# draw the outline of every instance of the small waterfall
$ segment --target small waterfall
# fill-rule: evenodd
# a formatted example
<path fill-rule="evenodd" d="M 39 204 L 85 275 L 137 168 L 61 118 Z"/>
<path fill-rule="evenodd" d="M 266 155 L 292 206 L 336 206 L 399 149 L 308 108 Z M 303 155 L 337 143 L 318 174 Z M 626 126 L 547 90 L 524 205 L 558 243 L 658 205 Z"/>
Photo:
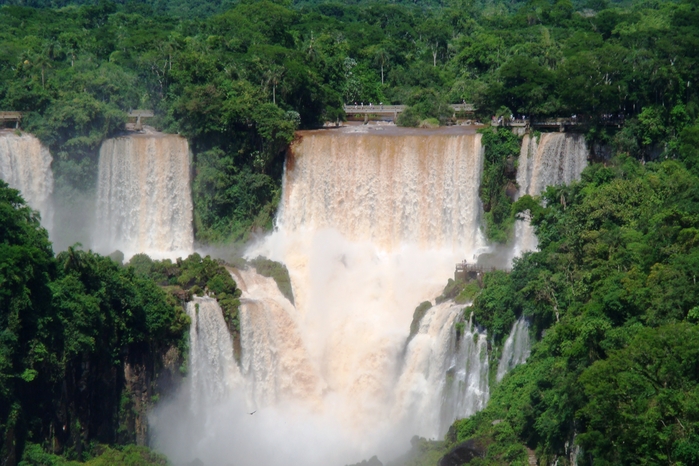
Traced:
<path fill-rule="evenodd" d="M 97 206 L 97 224 L 95 238 L 95 249 L 105 253 L 110 253 L 117 249 L 121 250 L 127 258 L 137 253 L 146 253 L 156 258 L 165 257 L 186 256 L 193 251 L 192 205 L 189 170 L 189 151 L 186 139 L 175 135 L 151 133 L 133 135 L 106 140 L 100 149 Z"/>
<path fill-rule="evenodd" d="M 517 365 L 525 363 L 530 354 L 531 348 L 528 323 L 524 317 L 520 317 L 514 324 L 510 333 L 504 344 L 501 359 L 498 366 L 497 377 L 498 382 L 502 380 L 505 375 Z"/>
<path fill-rule="evenodd" d="M 7 182 L 13 189 L 18 189 L 29 206 L 41 213 L 42 219 L 41 223 L 45 228 L 50 229 L 52 225 L 52 214 L 51 197 L 54 186 L 53 173 L 51 167 L 52 157 L 47 147 L 42 144 L 36 137 L 27 133 L 15 134 L 14 131 L 0 130 L 0 178 Z"/>
<path fill-rule="evenodd" d="M 542 133 L 538 139 L 527 134 L 523 138 L 517 171 L 518 197 L 527 194 L 534 196 L 540 195 L 549 186 L 567 184 L 580 179 L 580 175 L 587 165 L 588 151 L 583 135 L 560 133 Z M 514 257 L 520 257 L 524 252 L 536 250 L 538 242 L 529 220 L 516 221 L 515 233 Z"/>
<path fill-rule="evenodd" d="M 418 332 L 408 345 L 402 373 L 398 383 L 398 408 L 416 434 L 429 438 L 441 438 L 455 419 L 467 417 L 484 408 L 489 398 L 488 375 L 489 370 L 486 335 L 475 329 L 471 320 L 467 323 L 463 321 L 463 306 L 447 301 L 429 309 L 421 321 Z"/>
<path fill-rule="evenodd" d="M 489 370 L 487 336 L 484 332 L 479 332 L 472 322 L 473 316 L 472 313 L 468 322 L 462 322 L 465 326 L 461 337 L 455 345 L 448 374 L 448 381 L 442 406 L 441 436 L 445 434 L 450 426 L 456 419 L 468 417 L 485 408 L 489 398 L 489 387 L 488 376 Z"/>
<path fill-rule="evenodd" d="M 234 388 L 243 382 L 237 365 L 234 358 L 233 344 L 220 307 L 215 299 L 207 297 L 194 297 L 192 301 L 188 302 L 186 309 L 191 321 L 190 333 L 189 376 L 191 395 L 191 405 L 194 412 L 199 412 L 203 406 L 222 401 L 231 393 Z"/>

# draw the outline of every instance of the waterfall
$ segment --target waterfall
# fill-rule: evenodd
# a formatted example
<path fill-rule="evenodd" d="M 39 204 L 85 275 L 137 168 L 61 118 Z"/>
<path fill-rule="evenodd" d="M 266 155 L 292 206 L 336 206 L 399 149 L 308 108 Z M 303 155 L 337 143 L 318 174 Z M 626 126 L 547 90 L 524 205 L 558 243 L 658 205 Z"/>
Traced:
<path fill-rule="evenodd" d="M 168 435 L 181 441 L 158 446 L 174 460 L 190 461 L 193 454 L 210 464 L 269 465 L 296 464 L 317 465 L 354 463 L 377 454 L 388 459 L 403 452 L 416 432 L 437 437 L 456 416 L 465 416 L 483 407 L 488 398 L 486 338 L 463 319 L 460 309 L 446 302 L 431 310 L 403 359 L 414 306 L 440 294 L 456 263 L 479 252 L 484 243 L 479 227 L 480 201 L 478 194 L 482 164 L 481 136 L 462 128 L 430 131 L 395 129 L 383 130 L 354 129 L 300 132 L 287 157 L 281 202 L 274 232 L 254 245 L 246 254 L 252 258 L 262 255 L 285 264 L 289 270 L 295 305 L 282 296 L 273 280 L 259 275 L 252 269 L 233 272 L 242 293 L 239 315 L 242 352 L 240 364 L 244 393 L 234 392 L 226 406 L 209 407 L 211 429 Z M 162 422 L 158 432 L 162 439 L 170 429 L 187 429 Z M 414 409 L 431 415 L 429 425 L 412 413 Z M 461 322 L 464 334 L 457 340 L 455 322 Z"/>
<path fill-rule="evenodd" d="M 530 354 L 531 347 L 529 333 L 529 328 L 526 319 L 520 317 L 514 324 L 508 337 L 503 347 L 501 359 L 498 366 L 497 375 L 497 382 L 501 381 L 505 375 L 517 365 L 525 363 Z"/>
<path fill-rule="evenodd" d="M 94 243 L 97 250 L 107 254 L 119 248 L 127 258 L 137 253 L 146 253 L 156 258 L 165 257 L 186 256 L 193 251 L 192 205 L 190 189 L 188 142 L 182 137 L 157 133 L 149 133 L 121 137 L 104 141 L 100 150 L 97 202 L 97 223 Z"/>
<path fill-rule="evenodd" d="M 233 344 L 220 307 L 215 299 L 207 297 L 194 297 L 186 306 L 187 313 L 191 320 L 189 336 L 190 349 L 189 358 L 189 380 L 191 387 L 191 406 L 194 411 L 199 411 L 204 404 L 223 401 L 242 380 L 234 358 Z"/>
<path fill-rule="evenodd" d="M 549 186 L 567 184 L 579 179 L 583 169 L 587 166 L 588 150 L 583 135 L 560 133 L 541 133 L 538 139 L 527 134 L 523 138 L 517 171 L 518 197 L 527 194 L 534 196 L 540 195 Z M 515 230 L 515 236 L 514 257 L 521 256 L 524 252 L 536 250 L 538 244 L 533 228 L 528 220 L 516 221 Z"/>
<path fill-rule="evenodd" d="M 54 185 L 53 173 L 51 169 L 52 157 L 47 147 L 42 144 L 36 137 L 27 133 L 17 134 L 13 131 L 0 130 L 0 178 L 7 182 L 9 186 L 20 191 L 28 205 L 41 213 L 42 219 L 41 223 L 45 228 L 50 229 L 52 225 L 52 214 L 51 197 Z"/>
<path fill-rule="evenodd" d="M 337 132 L 330 134 L 319 132 L 306 132 L 295 144 L 287 163 L 283 203 L 278 222 L 287 231 L 334 229 L 349 239 L 356 241 L 367 240 L 385 250 L 394 249 L 402 243 L 408 242 L 427 247 L 471 248 L 483 244 L 479 223 L 481 203 L 477 194 L 482 168 L 481 135 L 443 132 L 429 135 L 406 131 L 395 134 Z"/>
<path fill-rule="evenodd" d="M 420 322 L 419 330 L 407 347 L 404 368 L 397 387 L 398 399 L 397 407 L 416 429 L 415 434 L 428 438 L 442 438 L 455 419 L 467 417 L 484 408 L 489 397 L 488 373 L 489 369 L 486 334 L 477 330 L 470 319 L 467 323 L 463 321 L 464 306 L 447 301 L 429 309 Z"/>
<path fill-rule="evenodd" d="M 298 314 L 292 304 L 282 295 L 273 279 L 261 276 L 252 270 L 236 270 L 234 278 L 242 292 L 240 312 L 241 344 L 243 351 L 241 361 L 242 371 L 248 387 L 248 397 L 253 408 L 268 406 L 286 399 L 299 399 L 318 401 L 324 388 L 315 368 L 309 359 L 305 345 L 299 330 Z"/>

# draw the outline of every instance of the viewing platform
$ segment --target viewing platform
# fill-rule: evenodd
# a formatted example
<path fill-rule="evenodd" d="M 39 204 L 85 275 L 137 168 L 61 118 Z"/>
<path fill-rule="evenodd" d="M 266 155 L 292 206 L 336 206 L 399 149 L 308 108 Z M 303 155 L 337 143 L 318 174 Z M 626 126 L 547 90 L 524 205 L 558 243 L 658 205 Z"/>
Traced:
<path fill-rule="evenodd" d="M 500 268 L 492 266 L 487 266 L 476 264 L 471 264 L 464 260 L 460 263 L 457 263 L 455 269 L 455 279 L 459 279 L 463 280 L 470 279 L 481 279 L 484 273 L 499 271 L 503 271 L 507 273 L 511 272 L 511 269 L 507 268 Z"/>
<path fill-rule="evenodd" d="M 15 127 L 18 128 L 23 115 L 22 112 L 12 111 L 0 111 L 0 125 L 9 122 L 15 122 Z"/>
<path fill-rule="evenodd" d="M 142 119 L 155 117 L 153 110 L 136 109 L 138 110 L 130 110 L 128 113 L 128 117 L 137 119 L 133 128 L 133 129 L 139 131 L 143 129 L 143 126 L 141 120 Z"/>

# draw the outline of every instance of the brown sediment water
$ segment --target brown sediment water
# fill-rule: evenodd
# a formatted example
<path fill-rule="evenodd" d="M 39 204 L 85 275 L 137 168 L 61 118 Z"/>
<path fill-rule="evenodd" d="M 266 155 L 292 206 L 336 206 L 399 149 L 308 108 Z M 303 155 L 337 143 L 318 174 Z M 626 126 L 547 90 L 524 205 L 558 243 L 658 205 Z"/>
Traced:
<path fill-rule="evenodd" d="M 146 253 L 156 258 L 185 256 L 193 251 L 192 203 L 190 189 L 190 173 L 188 141 L 180 136 L 151 132 L 118 137 L 104 141 L 100 149 L 97 200 L 97 219 L 95 233 L 95 248 L 100 252 L 109 253 L 117 249 L 129 257 L 137 253 Z"/>
<path fill-rule="evenodd" d="M 0 178 L 7 182 L 10 187 L 18 189 L 29 206 L 41 213 L 43 226 L 50 229 L 52 222 L 52 214 L 51 197 L 54 186 L 54 180 L 51 167 L 52 157 L 47 147 L 40 142 L 36 137 L 28 133 L 17 133 L 13 130 L 0 130 Z"/>

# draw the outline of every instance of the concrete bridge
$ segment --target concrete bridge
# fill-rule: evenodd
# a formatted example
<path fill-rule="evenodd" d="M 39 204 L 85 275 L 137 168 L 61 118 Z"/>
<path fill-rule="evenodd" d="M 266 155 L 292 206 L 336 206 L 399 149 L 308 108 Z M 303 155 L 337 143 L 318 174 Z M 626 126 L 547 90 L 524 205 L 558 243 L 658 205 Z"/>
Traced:
<path fill-rule="evenodd" d="M 380 104 L 376 105 L 370 104 L 359 104 L 355 105 L 344 105 L 344 110 L 347 115 L 377 115 L 392 116 L 394 120 L 397 118 L 398 114 L 403 112 L 408 107 L 405 105 L 386 105 Z M 455 113 L 460 112 L 473 112 L 475 108 L 473 104 L 449 104 Z"/>

